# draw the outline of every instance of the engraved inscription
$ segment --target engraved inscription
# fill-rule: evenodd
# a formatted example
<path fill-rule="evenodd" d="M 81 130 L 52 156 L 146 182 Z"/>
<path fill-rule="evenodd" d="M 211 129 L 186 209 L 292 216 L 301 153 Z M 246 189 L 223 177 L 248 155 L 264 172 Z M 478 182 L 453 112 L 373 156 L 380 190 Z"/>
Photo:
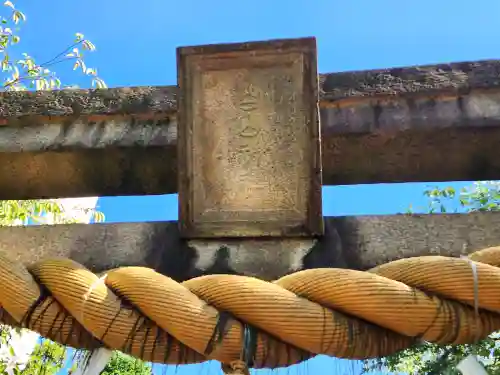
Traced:
<path fill-rule="evenodd" d="M 277 220 L 290 219 L 303 221 L 306 217 L 308 192 L 310 184 L 310 143 L 307 126 L 303 115 L 304 105 L 302 98 L 301 58 L 299 54 L 291 63 L 248 69 L 206 70 L 199 75 L 199 90 L 194 98 L 199 109 L 194 119 L 194 179 L 195 191 L 204 193 L 194 195 L 195 216 L 205 221 L 246 220 L 250 219 L 268 221 L 272 212 L 272 218 Z"/>
<path fill-rule="evenodd" d="M 313 38 L 295 39 L 216 46 L 186 47 L 178 50 L 179 114 L 179 223 L 182 236 L 188 238 L 245 237 L 278 236 L 293 237 L 323 234 L 323 222 L 321 210 L 321 156 L 317 98 L 316 46 Z"/>

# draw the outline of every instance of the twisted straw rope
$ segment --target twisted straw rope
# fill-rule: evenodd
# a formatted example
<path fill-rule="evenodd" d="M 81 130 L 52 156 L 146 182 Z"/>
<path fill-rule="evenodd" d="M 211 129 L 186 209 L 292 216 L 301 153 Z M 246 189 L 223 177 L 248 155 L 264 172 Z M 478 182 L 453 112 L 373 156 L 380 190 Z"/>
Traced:
<path fill-rule="evenodd" d="M 128 267 L 114 269 L 99 277 L 81 265 L 68 259 L 45 260 L 27 268 L 0 255 L 0 305 L 4 311 L 0 321 L 29 328 L 52 340 L 78 348 L 92 348 L 103 346 L 125 352 L 147 361 L 166 363 L 195 363 L 215 359 L 228 365 L 244 359 L 253 368 L 288 366 L 318 354 L 355 359 L 373 358 L 387 355 L 408 347 L 421 340 L 442 344 L 472 343 L 500 329 L 500 246 L 473 253 L 468 259 L 434 256 L 408 258 L 388 263 L 366 272 L 342 269 L 312 269 L 294 273 L 271 283 L 249 277 L 230 275 L 207 275 L 179 283 L 148 268 Z"/>

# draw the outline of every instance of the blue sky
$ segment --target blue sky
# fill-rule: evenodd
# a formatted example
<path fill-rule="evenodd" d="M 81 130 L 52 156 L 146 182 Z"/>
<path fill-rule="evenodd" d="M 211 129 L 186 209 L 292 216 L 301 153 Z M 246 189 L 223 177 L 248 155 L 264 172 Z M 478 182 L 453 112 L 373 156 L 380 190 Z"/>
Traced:
<path fill-rule="evenodd" d="M 21 48 L 40 61 L 49 60 L 70 44 L 75 32 L 82 32 L 97 46 L 98 51 L 87 58 L 88 65 L 96 67 L 109 86 L 171 85 L 176 83 L 175 47 L 185 45 L 312 36 L 317 37 L 319 72 L 330 72 L 369 69 L 500 57 L 500 2 L 496 0 L 483 0 L 478 2 L 422 0 L 409 2 L 393 0 L 359 0 L 355 1 L 335 0 L 267 0 L 237 1 L 219 0 L 205 1 L 185 0 L 181 1 L 149 0 L 142 1 L 120 0 L 97 0 L 75 1 L 64 0 L 38 1 L 18 0 L 16 5 L 26 13 L 28 20 L 21 33 Z M 425 211 L 425 202 L 422 192 L 428 184 L 414 184 L 326 187 L 324 191 L 324 215 L 387 214 L 406 211 L 410 204 Z M 177 197 L 173 196 L 100 198 L 98 204 L 109 222 L 167 220 L 177 220 Z M 334 360 L 318 359 L 306 365 L 309 373 L 329 372 L 340 374 L 355 371 Z M 89 84 L 62 65 L 57 71 L 65 83 L 77 83 L 84 87 Z M 207 366 L 176 370 L 180 374 L 204 373 Z M 460 188 L 468 183 L 453 184 Z"/>

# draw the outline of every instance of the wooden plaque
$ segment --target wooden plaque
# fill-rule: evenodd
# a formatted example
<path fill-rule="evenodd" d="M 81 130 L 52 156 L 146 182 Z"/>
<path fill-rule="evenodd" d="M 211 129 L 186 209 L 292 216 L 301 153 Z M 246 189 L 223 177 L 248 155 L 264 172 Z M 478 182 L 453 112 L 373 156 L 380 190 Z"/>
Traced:
<path fill-rule="evenodd" d="M 323 222 L 321 204 L 321 167 L 316 44 L 314 37 L 301 39 L 177 48 L 179 97 L 178 106 L 179 223 L 182 236 L 188 238 L 233 237 L 292 237 L 315 236 L 323 233 Z"/>

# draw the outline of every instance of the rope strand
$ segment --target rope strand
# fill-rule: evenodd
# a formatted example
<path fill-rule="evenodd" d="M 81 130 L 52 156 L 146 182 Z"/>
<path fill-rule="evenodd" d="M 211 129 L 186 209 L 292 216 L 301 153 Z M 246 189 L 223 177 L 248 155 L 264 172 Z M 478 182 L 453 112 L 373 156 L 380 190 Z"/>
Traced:
<path fill-rule="evenodd" d="M 384 264 L 366 272 L 342 269 L 312 269 L 293 273 L 273 282 L 237 275 L 207 275 L 179 283 L 146 267 L 124 267 L 107 271 L 105 277 L 99 277 L 81 265 L 69 259 L 54 259 L 41 261 L 28 269 L 0 254 L 0 307 L 5 311 L 0 316 L 0 322 L 29 328 L 54 341 L 79 348 L 92 349 L 103 347 L 124 352 L 147 361 L 172 364 L 197 363 L 209 360 L 217 360 L 226 365 L 227 370 L 237 367 L 270 368 L 289 366 L 319 354 L 352 359 L 364 359 L 385 356 L 409 347 L 422 340 L 443 345 L 473 343 L 500 329 L 500 300 L 497 295 L 500 284 L 500 246 L 471 254 L 467 259 L 431 256 L 402 259 Z"/>

